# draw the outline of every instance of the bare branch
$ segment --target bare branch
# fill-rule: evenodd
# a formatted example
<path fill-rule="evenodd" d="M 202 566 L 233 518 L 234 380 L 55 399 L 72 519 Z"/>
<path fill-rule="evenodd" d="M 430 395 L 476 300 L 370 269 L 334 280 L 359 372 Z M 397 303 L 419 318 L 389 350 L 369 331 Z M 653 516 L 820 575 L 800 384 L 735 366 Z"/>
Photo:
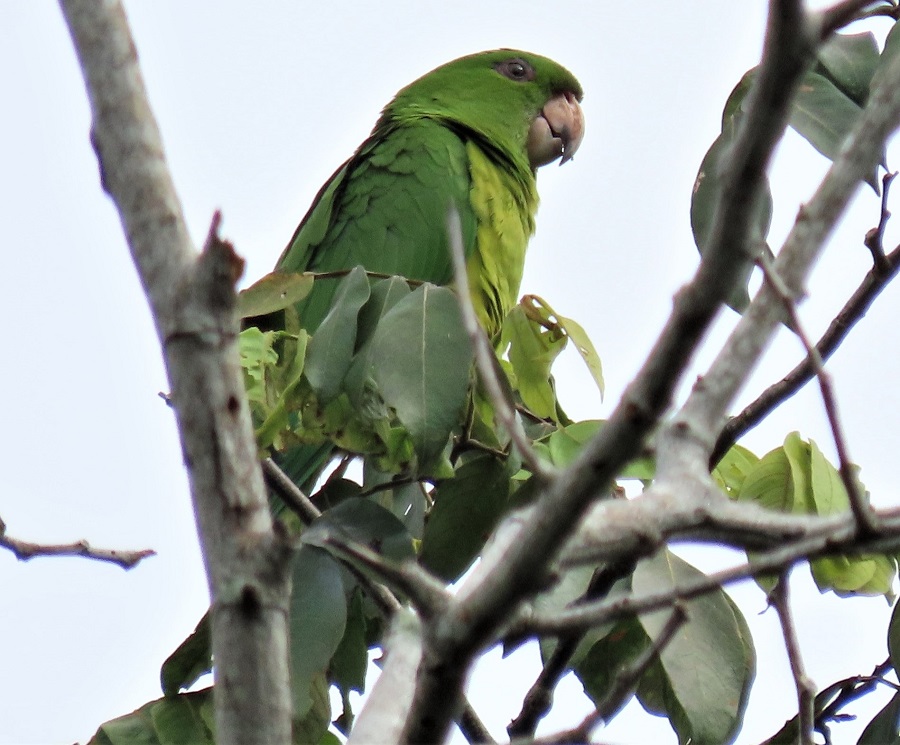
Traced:
<path fill-rule="evenodd" d="M 76 556 L 109 563 L 115 564 L 126 570 L 131 569 L 144 559 L 156 555 L 155 551 L 150 549 L 134 550 L 105 549 L 92 547 L 85 539 L 67 544 L 39 544 L 9 536 L 6 531 L 6 524 L 0 518 L 0 546 L 7 548 L 21 561 L 25 561 L 42 556 Z"/>
<path fill-rule="evenodd" d="M 211 616 L 213 653 L 216 663 L 216 730 L 219 743 L 289 743 L 291 735 L 291 702 L 287 651 L 290 547 L 275 534 L 262 480 L 238 356 L 235 283 L 244 267 L 231 246 L 217 237 L 218 217 L 214 220 L 204 249 L 199 255 L 191 243 L 177 195 L 166 164 L 159 132 L 151 111 L 124 11 L 118 0 L 60 0 L 82 69 L 93 116 L 92 139 L 100 165 L 102 185 L 116 203 L 138 273 L 147 295 L 164 354 L 213 603 Z"/>
<path fill-rule="evenodd" d="M 814 745 L 813 735 L 814 725 L 815 685 L 806 673 L 803 664 L 799 641 L 788 601 L 788 571 L 783 571 L 769 597 L 779 617 L 791 669 L 797 690 L 799 715 L 798 720 L 800 745 Z"/>

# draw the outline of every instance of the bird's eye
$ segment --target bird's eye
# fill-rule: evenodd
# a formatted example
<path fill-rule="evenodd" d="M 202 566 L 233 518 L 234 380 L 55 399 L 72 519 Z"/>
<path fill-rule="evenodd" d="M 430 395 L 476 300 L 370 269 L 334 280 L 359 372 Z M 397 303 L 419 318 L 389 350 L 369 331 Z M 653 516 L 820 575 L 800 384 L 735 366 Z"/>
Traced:
<path fill-rule="evenodd" d="M 511 80 L 518 82 L 526 82 L 534 80 L 535 72 L 532 66 L 518 57 L 498 63 L 495 68 L 498 72 Z"/>

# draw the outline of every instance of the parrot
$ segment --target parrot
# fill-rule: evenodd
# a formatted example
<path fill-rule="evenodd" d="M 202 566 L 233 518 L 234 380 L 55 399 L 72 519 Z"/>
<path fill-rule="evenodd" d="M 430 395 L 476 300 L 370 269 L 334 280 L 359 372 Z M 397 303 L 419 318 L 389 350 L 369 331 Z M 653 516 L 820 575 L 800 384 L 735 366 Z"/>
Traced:
<path fill-rule="evenodd" d="M 382 111 L 370 135 L 322 187 L 277 262 L 276 272 L 327 272 L 336 275 L 360 265 L 367 271 L 449 286 L 455 277 L 447 227 L 448 209 L 456 209 L 460 220 L 471 300 L 478 320 L 490 339 L 498 336 L 506 313 L 517 303 L 527 245 L 534 232 L 538 202 L 536 170 L 559 159 L 561 165 L 571 160 L 584 137 L 583 90 L 573 74 L 547 57 L 512 49 L 500 49 L 468 55 L 439 66 L 400 90 Z M 312 335 L 325 318 L 341 279 L 317 279 L 310 294 L 296 305 L 301 326 Z M 316 470 L 294 460 L 288 471 L 301 483 Z M 300 461 L 320 460 L 327 447 L 314 457 L 308 452 Z"/>

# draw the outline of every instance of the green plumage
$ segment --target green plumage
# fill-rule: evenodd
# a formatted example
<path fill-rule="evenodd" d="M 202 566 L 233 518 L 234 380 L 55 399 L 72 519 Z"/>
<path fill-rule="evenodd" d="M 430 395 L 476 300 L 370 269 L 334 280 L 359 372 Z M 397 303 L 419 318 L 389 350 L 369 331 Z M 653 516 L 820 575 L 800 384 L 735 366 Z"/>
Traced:
<path fill-rule="evenodd" d="M 527 153 L 528 128 L 552 94 L 568 90 L 580 99 L 582 90 L 572 75 L 549 59 L 513 50 L 499 50 L 461 58 L 432 71 L 399 92 L 383 112 L 371 135 L 324 186 L 277 264 L 282 271 L 342 271 L 361 264 L 365 269 L 445 285 L 453 279 L 446 230 L 447 210 L 453 205 L 460 213 L 474 305 L 485 328 L 493 336 L 518 293 L 527 242 L 533 232 L 538 201 L 534 172 Z M 326 314 L 338 280 L 322 280 L 299 308 L 302 326 L 313 332 Z M 532 80 L 520 81 L 504 76 L 496 67 L 510 60 L 521 60 L 535 72 Z"/>

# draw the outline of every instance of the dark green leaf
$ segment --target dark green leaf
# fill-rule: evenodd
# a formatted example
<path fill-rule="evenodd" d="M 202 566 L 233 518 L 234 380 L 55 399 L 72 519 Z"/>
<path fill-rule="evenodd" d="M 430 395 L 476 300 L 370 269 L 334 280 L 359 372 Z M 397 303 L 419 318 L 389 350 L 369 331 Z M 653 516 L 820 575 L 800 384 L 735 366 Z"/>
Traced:
<path fill-rule="evenodd" d="M 558 580 L 545 592 L 540 593 L 533 601 L 535 609 L 543 613 L 553 613 L 569 608 L 573 603 L 584 597 L 597 570 L 594 566 L 585 565 L 566 569 L 561 572 Z M 615 626 L 615 622 L 609 622 L 598 627 L 594 627 L 584 634 L 571 658 L 570 665 L 577 665 L 589 654 L 596 643 L 608 635 Z M 546 661 L 557 645 L 557 639 L 552 637 L 541 637 L 539 641 L 542 659 Z M 620 581 L 627 588 L 630 584 L 630 577 Z"/>
<path fill-rule="evenodd" d="M 164 695 L 171 696 L 191 686 L 203 675 L 211 671 L 212 665 L 211 642 L 208 612 L 201 619 L 193 632 L 164 662 L 161 669 L 161 684 Z"/>
<path fill-rule="evenodd" d="M 349 698 L 350 691 L 363 692 L 365 688 L 365 678 L 368 662 L 368 647 L 366 641 L 366 621 L 361 592 L 357 586 L 352 592 L 348 606 L 347 621 L 344 634 L 339 646 L 333 657 L 330 670 L 330 680 L 336 684 L 341 694 L 343 705 L 343 711 L 336 724 L 345 733 L 349 732 L 353 722 L 353 714 Z"/>
<path fill-rule="evenodd" d="M 167 697 L 150 702 L 133 712 L 103 724 L 91 739 L 89 745 L 214 745 L 214 738 L 211 730 L 213 697 L 211 687 L 200 691 Z"/>
<path fill-rule="evenodd" d="M 356 342 L 358 314 L 369 297 L 369 285 L 367 276 L 362 267 L 356 267 L 341 282 L 336 292 L 331 308 L 309 343 L 305 366 L 305 375 L 323 403 L 330 401 L 338 395 L 352 358 Z"/>
<path fill-rule="evenodd" d="M 716 139 L 703 159 L 695 181 L 691 202 L 690 217 L 695 243 L 701 255 L 705 255 L 709 245 L 716 210 L 722 190 L 721 178 L 733 140 L 733 132 L 721 135 Z M 761 195 L 754 209 L 749 240 L 751 245 L 764 245 L 771 221 L 773 206 L 771 191 L 766 178 Z M 728 298 L 728 305 L 738 312 L 742 312 L 749 303 L 748 285 L 753 269 L 753 262 L 748 258 L 742 268 L 740 280 Z"/>
<path fill-rule="evenodd" d="M 326 671 L 344 633 L 347 610 L 339 566 L 327 552 L 311 546 L 302 546 L 294 559 L 290 616 L 290 639 L 291 677 L 294 699 L 294 716 L 302 720 L 312 708 L 315 700 L 314 679 Z"/>
<path fill-rule="evenodd" d="M 434 505 L 425 524 L 421 558 L 422 564 L 443 579 L 451 581 L 459 577 L 477 556 L 505 508 L 509 492 L 509 475 L 506 465 L 493 456 L 485 455 L 468 462 L 459 468 L 455 477 L 440 484 L 434 492 Z"/>
<path fill-rule="evenodd" d="M 303 535 L 303 542 L 312 545 L 324 544 L 327 537 L 334 533 L 341 535 L 377 551 L 387 558 L 398 562 L 415 558 L 411 537 L 403 524 L 394 514 L 367 498 L 351 498 L 343 501 L 313 522 Z"/>
<path fill-rule="evenodd" d="M 732 140 L 736 132 L 737 125 L 740 121 L 743 105 L 755 79 L 757 68 L 754 67 L 747 72 L 731 92 L 723 110 L 721 133 Z"/>
<path fill-rule="evenodd" d="M 877 67 L 872 79 L 870 88 L 874 88 L 879 85 L 881 78 L 893 60 L 900 51 L 900 23 L 895 23 L 891 28 L 886 38 Z"/>
<path fill-rule="evenodd" d="M 859 106 L 864 105 L 869 91 L 869 87 L 879 61 L 879 48 L 874 36 L 871 32 L 856 34 L 833 34 L 820 49 L 818 55 L 820 70 L 840 89 Z"/>
<path fill-rule="evenodd" d="M 241 318 L 267 315 L 291 306 L 304 299 L 313 288 L 314 278 L 312 274 L 272 272 L 266 275 L 238 294 L 238 311 Z"/>
<path fill-rule="evenodd" d="M 837 156 L 844 141 L 861 113 L 861 107 L 826 77 L 816 72 L 808 72 L 798 88 L 794 101 L 790 121 L 791 126 L 812 145 L 820 153 L 832 161 Z M 878 191 L 877 168 L 867 176 L 867 182 Z"/>
<path fill-rule="evenodd" d="M 583 686 L 586 694 L 596 704 L 600 704 L 609 694 L 618 677 L 651 643 L 640 623 L 635 619 L 626 619 L 618 622 L 600 641 L 596 642 L 585 657 L 574 666 L 573 670 Z M 629 701 L 625 698 L 623 705 Z"/>
<path fill-rule="evenodd" d="M 372 340 L 369 375 L 374 381 L 385 403 L 392 408 L 410 435 L 421 466 L 426 467 L 438 458 L 446 446 L 451 431 L 459 422 L 466 399 L 470 379 L 471 345 L 462 324 L 456 295 L 450 289 L 423 284 L 392 307 L 379 323 Z"/>
<path fill-rule="evenodd" d="M 891 663 L 895 671 L 900 669 L 900 603 L 895 603 L 891 616 L 889 625 L 887 642 Z"/>
<path fill-rule="evenodd" d="M 856 745 L 900 745 L 900 693 L 895 693 L 891 701 L 868 723 Z"/>
<path fill-rule="evenodd" d="M 678 733 L 680 742 L 715 745 L 730 742 L 740 723 L 755 670 L 755 653 L 746 623 L 737 608 L 722 590 L 686 603 L 688 619 L 661 653 L 656 671 L 643 679 L 638 690 L 638 697 L 655 709 L 662 708 Z M 667 550 L 647 560 L 640 562 L 632 578 L 632 587 L 636 596 L 664 591 L 695 581 L 704 575 L 692 566 Z M 665 610 L 642 615 L 639 620 L 649 638 L 655 638 L 663 628 L 671 611 Z"/>
<path fill-rule="evenodd" d="M 386 313 L 412 291 L 404 278 L 397 276 L 373 281 L 371 285 L 371 293 L 369 299 L 363 307 L 359 315 L 357 346 L 359 348 L 372 338 L 376 328 Z"/>
<path fill-rule="evenodd" d="M 303 716 L 295 716 L 292 723 L 292 742 L 296 745 L 305 745 L 322 741 L 326 734 L 331 721 L 331 708 L 329 694 L 329 687 L 325 674 L 320 672 L 315 674 L 310 683 L 309 692 L 311 699 L 311 705 Z"/>

